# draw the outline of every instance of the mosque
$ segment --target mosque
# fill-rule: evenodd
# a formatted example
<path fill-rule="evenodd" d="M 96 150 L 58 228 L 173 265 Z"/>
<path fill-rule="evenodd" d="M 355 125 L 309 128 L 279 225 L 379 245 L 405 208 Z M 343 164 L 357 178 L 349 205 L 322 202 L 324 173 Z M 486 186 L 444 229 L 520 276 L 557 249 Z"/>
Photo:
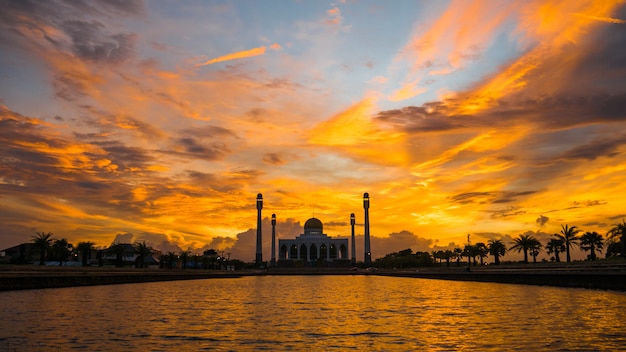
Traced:
<path fill-rule="evenodd" d="M 279 254 L 278 263 L 276 259 L 276 246 L 275 235 L 276 215 L 272 213 L 271 261 L 269 266 L 276 267 L 279 262 L 284 264 L 296 261 L 314 263 L 321 260 L 329 262 L 356 264 L 355 225 L 355 216 L 353 212 L 350 216 L 351 232 L 351 260 L 348 256 L 348 238 L 333 238 L 323 233 L 323 225 L 321 221 L 314 217 L 307 220 L 304 225 L 304 233 L 293 239 L 278 239 Z M 365 265 L 371 265 L 371 256 L 369 222 L 369 194 L 365 192 L 363 196 L 364 218 L 364 261 Z M 262 228 L 261 213 L 263 206 L 262 194 L 258 193 L 257 198 L 257 214 L 256 263 L 259 267 L 263 266 L 262 253 Z"/>
<path fill-rule="evenodd" d="M 310 262 L 318 260 L 317 259 L 331 261 L 339 259 L 348 259 L 348 238 L 332 238 L 323 233 L 323 223 L 318 219 L 313 217 L 307 220 L 304 225 L 304 233 L 298 236 L 294 239 L 279 239 L 279 260 L 303 260 Z"/>

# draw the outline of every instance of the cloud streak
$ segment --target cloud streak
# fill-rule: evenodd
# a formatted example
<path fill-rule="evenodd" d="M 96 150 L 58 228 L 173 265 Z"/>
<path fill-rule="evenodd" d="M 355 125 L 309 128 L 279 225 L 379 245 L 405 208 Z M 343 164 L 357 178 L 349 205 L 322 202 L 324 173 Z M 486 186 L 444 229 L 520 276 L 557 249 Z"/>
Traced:
<path fill-rule="evenodd" d="M 258 56 L 265 54 L 266 50 L 266 46 L 259 47 L 247 50 L 236 52 L 231 53 L 211 59 L 201 63 L 197 64 L 196 67 L 200 67 L 210 65 L 221 62 L 241 59 L 253 57 Z"/>
<path fill-rule="evenodd" d="M 592 20 L 618 24 L 626 24 L 626 20 L 623 20 L 614 18 L 606 17 L 594 16 L 582 13 L 576 13 L 573 15 L 577 16 Z"/>

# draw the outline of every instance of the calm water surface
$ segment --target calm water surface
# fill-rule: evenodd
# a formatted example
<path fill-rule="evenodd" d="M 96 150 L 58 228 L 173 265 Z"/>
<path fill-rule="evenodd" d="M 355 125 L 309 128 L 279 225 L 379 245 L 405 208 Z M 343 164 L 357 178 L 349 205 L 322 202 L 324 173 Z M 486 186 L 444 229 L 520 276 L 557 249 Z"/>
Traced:
<path fill-rule="evenodd" d="M 621 292 L 501 284 L 462 282 L 370 276 L 265 276 L 233 279 L 218 279 L 4 292 L 0 292 L 0 351 L 128 351 L 132 349 L 143 351 L 254 350 L 359 350 L 397 350 L 404 351 L 427 350 L 465 351 L 540 350 L 626 350 L 626 294 Z"/>

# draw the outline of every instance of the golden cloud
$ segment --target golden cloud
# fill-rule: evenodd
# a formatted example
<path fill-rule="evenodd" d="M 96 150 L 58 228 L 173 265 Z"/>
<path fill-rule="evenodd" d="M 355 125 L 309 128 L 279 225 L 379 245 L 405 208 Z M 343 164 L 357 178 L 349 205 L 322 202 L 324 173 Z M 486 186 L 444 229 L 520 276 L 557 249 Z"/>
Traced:
<path fill-rule="evenodd" d="M 319 124 L 310 131 L 308 141 L 313 144 L 338 148 L 356 156 L 363 157 L 372 162 L 386 164 L 403 164 L 407 162 L 407 156 L 402 142 L 405 134 L 397 132 L 384 130 L 373 121 L 371 117 L 374 107 L 374 101 L 369 97 L 342 112 Z"/>
<path fill-rule="evenodd" d="M 209 65 L 220 62 L 229 61 L 239 59 L 247 58 L 261 55 L 265 54 L 266 50 L 266 46 L 259 47 L 243 51 L 236 52 L 214 58 L 206 61 L 195 66 L 198 67 Z"/>

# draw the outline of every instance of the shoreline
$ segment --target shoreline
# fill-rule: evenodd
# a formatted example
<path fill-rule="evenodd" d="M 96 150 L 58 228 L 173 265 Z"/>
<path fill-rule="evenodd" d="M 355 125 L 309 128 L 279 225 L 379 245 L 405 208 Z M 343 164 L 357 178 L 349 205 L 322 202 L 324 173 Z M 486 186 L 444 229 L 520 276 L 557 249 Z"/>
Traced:
<path fill-rule="evenodd" d="M 453 273 L 405 273 L 407 274 L 397 273 L 391 274 L 381 273 L 380 275 L 399 277 L 406 277 L 428 279 L 481 282 L 512 284 L 517 284 L 571 288 L 597 289 L 606 290 L 626 291 L 626 273 L 596 273 L 574 272 L 548 272 L 475 272 Z"/>
<path fill-rule="evenodd" d="M 82 268 L 82 270 L 56 270 L 0 271 L 0 291 L 9 291 L 54 288 L 90 286 L 152 282 L 190 280 L 220 278 L 237 278 L 243 275 L 230 271 L 205 271 L 187 270 L 173 271 L 149 270 L 100 270 L 90 270 L 91 268 Z"/>
<path fill-rule="evenodd" d="M 447 280 L 535 285 L 561 287 L 626 291 L 626 266 L 568 265 L 569 266 L 526 267 L 480 267 L 465 271 L 463 267 L 443 268 L 428 268 L 416 270 L 383 270 L 369 271 L 364 269 L 356 270 L 333 268 L 274 268 L 263 270 L 224 271 L 189 269 L 184 270 L 180 269 L 144 269 L 85 267 L 25 267 L 17 266 L 0 268 L 0 291 L 7 291 L 118 284 L 222 278 L 237 278 L 245 276 L 315 275 L 369 275 L 414 278 Z"/>

